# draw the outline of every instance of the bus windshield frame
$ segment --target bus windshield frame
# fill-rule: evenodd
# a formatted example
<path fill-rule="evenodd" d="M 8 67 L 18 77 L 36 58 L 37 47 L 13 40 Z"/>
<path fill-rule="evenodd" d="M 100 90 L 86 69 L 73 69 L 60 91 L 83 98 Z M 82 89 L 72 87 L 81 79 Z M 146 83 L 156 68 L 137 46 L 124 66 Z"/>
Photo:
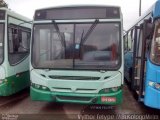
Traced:
<path fill-rule="evenodd" d="M 121 21 L 98 22 L 95 24 L 96 20 L 92 22 L 81 22 L 59 23 L 53 22 L 55 23 L 36 23 L 33 25 L 33 29 L 32 34 L 33 32 L 32 39 L 32 49 L 31 62 L 33 67 L 39 69 L 59 69 L 63 70 L 66 69 L 73 70 L 71 69 L 78 70 L 118 70 L 121 66 L 121 61 L 122 53 L 121 48 L 122 50 L 121 41 Z M 47 30 L 46 32 L 51 37 L 53 33 L 52 32 L 55 32 L 57 37 L 56 39 L 59 39 L 59 42 L 66 44 L 62 47 L 61 47 L 61 51 L 64 51 L 65 55 L 62 55 L 63 57 L 67 55 L 68 58 L 63 60 L 58 60 L 58 63 L 54 62 L 48 62 L 45 67 L 45 65 L 41 65 L 35 64 L 36 62 L 34 61 L 40 60 L 39 58 L 35 58 L 36 54 L 40 54 L 41 53 L 36 53 L 37 49 L 36 50 L 37 46 L 35 46 L 37 40 L 36 39 L 35 34 L 38 34 L 37 31 L 38 27 L 42 28 L 44 27 L 42 26 L 47 26 L 51 29 L 53 30 L 49 34 Z M 114 40 L 107 41 L 106 44 L 112 44 L 113 48 L 110 48 L 112 46 L 105 46 L 105 44 L 102 44 L 98 46 L 94 45 L 89 46 L 84 48 L 81 44 L 89 44 L 85 41 L 89 41 L 91 37 L 94 38 L 95 31 L 99 31 L 101 27 L 105 30 L 106 28 L 109 32 L 109 29 L 113 27 L 112 26 L 114 27 L 111 35 L 112 39 L 114 39 L 113 37 L 117 36 L 118 40 L 115 40 L 116 44 L 114 44 Z M 111 57 L 111 51 L 107 52 L 108 50 L 109 49 L 114 49 L 112 50 L 117 52 L 113 53 L 117 55 L 113 55 L 112 56 L 114 57 L 116 56 L 116 58 L 111 59 L 108 63 L 105 61 L 103 59 L 109 59 L 109 54 Z M 72 38 L 71 43 L 72 47 L 67 45 L 70 43 L 64 43 L 66 41 L 62 40 L 64 39 L 67 41 L 67 36 Z M 86 49 L 93 49 L 92 50 L 84 55 L 80 55 L 81 53 L 81 49 L 85 49 L 87 50 L 85 51 L 90 51 Z M 63 30 L 65 31 L 65 29 L 68 29 L 68 31 L 72 31 L 70 35 L 67 32 L 62 32 Z M 40 45 L 40 49 L 43 49 L 44 46 L 42 46 L 45 42 L 44 42 Z M 46 52 L 42 52 L 41 56 L 42 55 L 43 57 L 41 59 L 46 59 L 45 58 L 43 55 Z M 104 34 L 103 30 L 96 34 Z M 71 48 L 68 53 L 65 50 L 69 48 Z M 40 63 L 45 64 L 45 60 Z M 98 56 L 95 58 L 91 58 L 94 56 Z M 115 32 L 116 30 L 117 34 L 116 36 Z M 55 67 L 52 67 L 54 63 Z M 65 66 L 62 64 L 66 63 Z M 65 28 L 62 30 L 63 26 Z M 61 65 L 57 67 L 56 65 Z M 106 49 L 107 50 L 102 50 L 102 49 Z M 53 27 L 57 26 L 57 28 Z M 90 27 L 94 26 L 94 28 Z M 44 28 L 44 29 L 48 30 L 46 29 L 48 28 Z M 41 39 L 40 37 L 39 35 L 39 39 Z M 87 38 L 83 37 L 87 36 Z M 102 58 L 102 62 L 101 59 L 100 61 L 101 57 Z M 85 62 L 89 60 L 89 62 Z M 39 34 L 42 35 L 40 32 Z M 97 44 L 101 42 L 96 43 Z M 56 54 L 57 52 L 54 55 Z"/>
<path fill-rule="evenodd" d="M 4 28 L 5 24 L 4 23 L 0 23 L 0 65 L 3 63 L 4 59 Z"/>

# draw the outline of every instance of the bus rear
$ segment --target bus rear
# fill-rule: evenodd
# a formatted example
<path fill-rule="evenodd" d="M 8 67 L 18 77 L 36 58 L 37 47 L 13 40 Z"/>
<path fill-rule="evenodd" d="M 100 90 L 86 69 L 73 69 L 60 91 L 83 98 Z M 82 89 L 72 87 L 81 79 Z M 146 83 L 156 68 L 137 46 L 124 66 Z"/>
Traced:
<path fill-rule="evenodd" d="M 120 104 L 122 101 L 123 70 L 123 52 L 122 29 L 122 17 L 121 12 L 119 7 L 99 6 L 78 6 L 74 7 L 65 7 L 42 9 L 36 11 L 35 13 L 33 25 L 32 37 L 31 48 L 32 46 L 31 55 L 31 63 L 30 67 L 31 83 L 31 96 L 32 100 L 41 101 L 68 102 L 73 103 L 96 104 L 106 104 L 113 105 Z"/>

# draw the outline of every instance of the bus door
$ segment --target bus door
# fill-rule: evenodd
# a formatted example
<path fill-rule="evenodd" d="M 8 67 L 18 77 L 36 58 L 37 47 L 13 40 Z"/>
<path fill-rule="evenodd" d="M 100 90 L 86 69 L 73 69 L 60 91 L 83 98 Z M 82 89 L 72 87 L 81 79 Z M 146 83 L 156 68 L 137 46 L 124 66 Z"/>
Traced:
<path fill-rule="evenodd" d="M 124 38 L 125 42 L 125 49 L 124 56 L 125 64 L 124 65 L 125 77 L 127 81 L 127 84 L 128 82 L 129 86 L 132 84 L 130 84 L 132 80 L 131 81 L 132 76 L 131 78 L 132 73 L 131 75 L 132 71 L 131 73 L 132 69 L 131 71 L 132 67 L 133 59 L 133 45 L 132 47 L 133 41 L 133 29 L 131 30 L 126 34 Z"/>
<path fill-rule="evenodd" d="M 8 46 L 8 63 L 9 61 L 8 68 L 8 81 L 12 81 L 12 89 L 11 93 L 14 92 L 16 92 L 26 87 L 27 86 L 29 86 L 29 51 L 30 35 L 31 29 L 27 27 L 23 26 L 20 26 L 20 25 L 23 21 L 18 20 L 18 18 L 8 17 Z"/>
<path fill-rule="evenodd" d="M 148 46 L 147 43 L 148 43 L 146 39 L 146 35 L 147 29 L 146 31 L 146 26 L 148 22 L 149 21 L 145 20 L 144 23 L 139 26 L 136 26 L 135 28 L 134 41 L 135 39 L 134 46 L 133 59 L 133 63 L 132 80 L 132 89 L 136 92 L 138 96 L 137 96 L 139 101 L 142 101 L 144 97 L 144 84 L 146 69 L 146 60 L 147 62 L 146 53 L 146 47 Z"/>
<path fill-rule="evenodd" d="M 140 48 L 142 43 L 141 38 L 142 40 L 142 31 L 141 27 L 143 26 L 135 26 L 134 41 L 133 58 L 132 73 L 131 89 L 135 91 L 139 90 L 138 89 L 139 81 L 138 81 L 140 77 L 140 67 L 141 61 L 140 57 L 141 59 L 141 53 L 142 55 Z"/>

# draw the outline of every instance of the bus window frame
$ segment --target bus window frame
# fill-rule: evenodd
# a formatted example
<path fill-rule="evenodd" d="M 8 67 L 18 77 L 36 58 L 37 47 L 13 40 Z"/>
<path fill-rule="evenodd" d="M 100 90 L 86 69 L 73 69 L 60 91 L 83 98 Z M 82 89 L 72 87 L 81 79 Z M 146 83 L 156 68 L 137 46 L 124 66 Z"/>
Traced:
<path fill-rule="evenodd" d="M 5 39 L 4 41 L 5 37 L 5 24 L 6 26 L 5 22 L 0 22 L 1 25 L 3 25 L 3 36 L 2 41 L 3 47 L 2 48 L 3 50 L 2 55 L 3 53 L 2 60 L 0 63 L 0 65 L 3 64 L 3 63 L 5 59 L 5 45 L 4 47 L 5 43 Z"/>
<path fill-rule="evenodd" d="M 128 39 L 127 35 L 128 37 L 128 32 L 127 32 L 124 37 L 124 53 L 127 53 L 128 51 Z"/>
<path fill-rule="evenodd" d="M 132 28 L 129 32 L 128 30 L 127 39 L 127 52 L 131 52 L 132 50 L 132 40 L 133 42 L 132 35 Z M 130 38 L 130 42 L 129 44 L 129 40 Z M 130 48 L 129 49 L 129 47 L 130 47 Z"/>
<path fill-rule="evenodd" d="M 11 66 L 15 66 L 21 63 L 22 62 L 29 56 L 30 52 L 30 48 L 31 34 L 31 28 L 23 27 L 25 26 L 20 26 L 16 24 L 7 22 L 7 40 L 8 44 L 6 45 L 8 45 L 7 49 L 8 53 L 7 51 L 8 57 L 8 61 L 10 65 Z M 28 32 L 27 30 L 28 34 L 29 32 L 30 31 L 30 35 L 29 44 L 29 50 L 26 52 L 20 52 L 14 53 L 10 53 L 9 48 L 9 30 L 10 26 L 9 28 L 10 25 L 15 26 L 15 29 L 16 27 L 18 31 L 20 29 L 18 28 L 27 29 L 29 30 Z M 11 63 L 10 60 L 10 54 L 26 54 L 24 57 L 19 60 L 17 60 L 19 61 L 15 63 Z M 14 19 L 18 19 L 16 18 L 14 17 Z"/>

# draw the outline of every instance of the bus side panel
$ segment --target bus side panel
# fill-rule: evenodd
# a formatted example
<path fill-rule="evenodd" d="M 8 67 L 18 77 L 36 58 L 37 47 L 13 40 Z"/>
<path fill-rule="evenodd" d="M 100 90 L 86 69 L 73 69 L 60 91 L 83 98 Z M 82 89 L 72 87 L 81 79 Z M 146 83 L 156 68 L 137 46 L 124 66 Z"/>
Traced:
<path fill-rule="evenodd" d="M 30 82 L 29 77 L 30 79 L 29 74 L 29 58 L 28 56 L 30 55 L 27 55 L 17 63 L 15 65 L 11 65 L 9 58 L 9 45 L 8 41 L 9 37 L 8 28 L 9 24 L 13 24 L 18 25 L 24 22 L 25 21 L 20 20 L 17 18 L 15 18 L 8 16 L 8 20 L 7 29 L 5 35 L 6 33 L 5 42 L 6 46 L 5 51 L 5 60 L 6 72 L 6 76 L 4 84 L 1 86 L 3 90 L 3 94 L 2 92 L 1 96 L 8 96 L 17 92 L 27 87 L 29 87 Z M 31 27 L 29 26 L 28 26 L 29 29 Z M 26 26 L 25 24 L 25 27 L 28 27 Z"/>
<path fill-rule="evenodd" d="M 152 64 L 148 59 L 147 63 L 147 67 L 146 78 L 145 87 L 145 91 L 144 104 L 148 106 L 153 108 L 157 108 L 160 109 L 160 90 L 158 90 L 153 86 L 149 85 L 149 82 L 160 83 L 160 78 L 159 80 L 160 76 L 159 78 L 160 74 L 160 67 Z"/>

